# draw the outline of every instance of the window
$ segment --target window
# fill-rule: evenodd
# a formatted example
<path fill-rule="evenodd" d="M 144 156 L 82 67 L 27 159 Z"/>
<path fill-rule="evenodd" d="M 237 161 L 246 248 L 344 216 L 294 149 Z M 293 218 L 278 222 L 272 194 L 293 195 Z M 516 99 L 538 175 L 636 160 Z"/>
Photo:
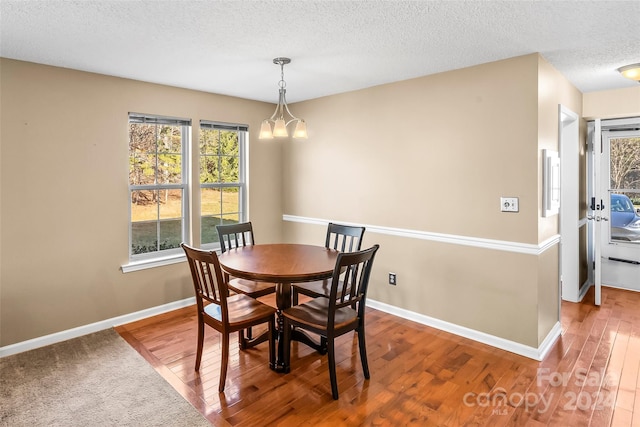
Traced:
<path fill-rule="evenodd" d="M 177 253 L 181 253 L 180 242 L 187 241 L 188 223 L 188 152 L 191 120 L 129 113 L 129 180 L 130 202 L 130 243 L 129 247 L 130 261 Z"/>
<path fill-rule="evenodd" d="M 248 127 L 241 125 L 201 121 L 199 143 L 201 215 L 201 246 L 219 247 L 218 237 L 215 226 L 221 224 L 230 224 L 246 221 L 246 195 L 244 151 Z"/>

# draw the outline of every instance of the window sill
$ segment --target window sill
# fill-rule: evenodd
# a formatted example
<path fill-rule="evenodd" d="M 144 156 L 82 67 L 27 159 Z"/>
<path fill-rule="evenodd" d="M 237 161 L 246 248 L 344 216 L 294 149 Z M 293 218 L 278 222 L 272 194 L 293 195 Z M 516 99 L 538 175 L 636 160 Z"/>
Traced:
<path fill-rule="evenodd" d="M 175 254 L 162 257 L 153 258 L 135 261 L 132 261 L 127 264 L 121 266 L 122 273 L 127 273 L 141 270 L 169 265 L 186 261 L 186 256 L 183 254 Z"/>

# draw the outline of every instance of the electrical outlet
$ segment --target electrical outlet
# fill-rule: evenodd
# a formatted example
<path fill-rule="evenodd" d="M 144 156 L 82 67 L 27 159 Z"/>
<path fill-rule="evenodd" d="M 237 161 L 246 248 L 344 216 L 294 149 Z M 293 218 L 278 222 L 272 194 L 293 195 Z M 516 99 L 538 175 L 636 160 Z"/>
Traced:
<path fill-rule="evenodd" d="M 389 284 L 395 286 L 396 284 L 396 274 L 392 272 L 390 272 L 389 275 Z"/>
<path fill-rule="evenodd" d="M 500 198 L 501 210 L 503 212 L 517 212 L 519 211 L 519 207 L 518 198 L 516 197 L 502 197 Z"/>

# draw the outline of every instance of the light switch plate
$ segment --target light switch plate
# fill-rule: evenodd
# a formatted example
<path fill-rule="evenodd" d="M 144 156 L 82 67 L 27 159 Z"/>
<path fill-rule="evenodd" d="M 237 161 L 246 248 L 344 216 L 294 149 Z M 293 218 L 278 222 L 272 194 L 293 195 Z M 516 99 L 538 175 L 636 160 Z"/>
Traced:
<path fill-rule="evenodd" d="M 519 207 L 518 198 L 516 197 L 502 197 L 500 198 L 501 210 L 503 212 L 517 212 L 519 211 Z"/>

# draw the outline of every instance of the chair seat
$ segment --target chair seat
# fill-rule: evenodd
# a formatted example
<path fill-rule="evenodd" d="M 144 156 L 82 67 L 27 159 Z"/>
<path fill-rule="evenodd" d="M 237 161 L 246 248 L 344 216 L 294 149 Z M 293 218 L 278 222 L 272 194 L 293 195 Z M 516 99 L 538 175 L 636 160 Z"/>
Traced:
<path fill-rule="evenodd" d="M 247 295 L 253 298 L 258 298 L 269 294 L 275 292 L 275 284 L 267 282 L 260 282 L 237 278 L 233 278 L 229 280 L 228 285 L 229 289 L 230 289 L 237 293 Z"/>
<path fill-rule="evenodd" d="M 282 313 L 295 324 L 301 324 L 306 325 L 316 330 L 327 330 L 329 307 L 329 299 L 324 297 L 319 297 L 308 302 L 285 309 Z M 335 329 L 339 330 L 358 321 L 357 311 L 350 307 L 343 307 L 336 310 L 335 315 Z"/>
<path fill-rule="evenodd" d="M 254 323 L 260 319 L 267 319 L 275 314 L 276 310 L 272 307 L 262 303 L 244 294 L 238 294 L 227 297 L 227 302 L 229 314 L 229 323 L 232 330 L 243 329 L 247 323 Z M 209 316 L 219 322 L 222 322 L 222 314 L 219 306 L 215 304 L 210 304 L 204 307 L 204 312 Z"/>

